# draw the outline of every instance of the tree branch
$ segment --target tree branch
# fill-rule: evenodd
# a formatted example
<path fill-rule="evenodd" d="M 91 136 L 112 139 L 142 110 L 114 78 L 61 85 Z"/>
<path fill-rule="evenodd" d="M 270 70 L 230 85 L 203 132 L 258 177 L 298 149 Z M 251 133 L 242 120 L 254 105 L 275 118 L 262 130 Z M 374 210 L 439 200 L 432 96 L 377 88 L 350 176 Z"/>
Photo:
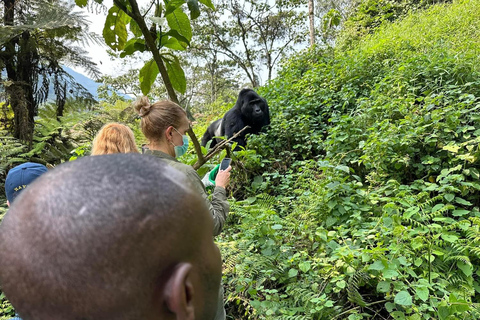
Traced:
<path fill-rule="evenodd" d="M 170 100 L 180 105 L 177 95 L 172 85 L 167 71 L 160 54 L 155 44 L 155 40 L 149 30 L 142 15 L 141 14 L 136 0 L 128 0 L 133 10 L 129 11 L 119 0 L 114 0 L 114 4 L 132 18 L 138 25 L 145 39 L 146 44 L 153 56 L 154 60 L 156 63 L 168 93 Z M 191 128 L 187 132 L 194 146 L 198 158 L 198 162 L 202 162 L 203 156 L 201 151 L 201 147 L 195 134 Z"/>
<path fill-rule="evenodd" d="M 250 126 L 246 126 L 238 132 L 233 135 L 232 137 L 227 140 L 223 140 L 223 141 L 219 143 L 204 156 L 202 160 L 199 159 L 192 167 L 196 170 L 202 166 L 204 164 L 210 159 L 217 154 L 223 149 L 227 147 L 230 142 L 237 137 L 244 131 L 249 128 L 250 128 Z"/>

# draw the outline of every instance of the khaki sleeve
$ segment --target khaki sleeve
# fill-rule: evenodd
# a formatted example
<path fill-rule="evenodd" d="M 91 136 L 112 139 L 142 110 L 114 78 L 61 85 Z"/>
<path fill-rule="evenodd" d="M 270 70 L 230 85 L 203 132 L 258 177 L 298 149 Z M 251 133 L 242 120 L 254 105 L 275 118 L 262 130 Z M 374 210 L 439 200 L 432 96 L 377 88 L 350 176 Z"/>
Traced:
<path fill-rule="evenodd" d="M 215 187 L 214 192 L 212 197 L 212 201 L 209 200 L 204 186 L 199 176 L 193 169 L 188 175 L 191 182 L 194 188 L 199 192 L 202 197 L 206 202 L 208 208 L 213 217 L 214 225 L 213 235 L 215 236 L 220 234 L 222 230 L 229 212 L 230 207 L 226 195 L 226 190 L 221 187 Z"/>

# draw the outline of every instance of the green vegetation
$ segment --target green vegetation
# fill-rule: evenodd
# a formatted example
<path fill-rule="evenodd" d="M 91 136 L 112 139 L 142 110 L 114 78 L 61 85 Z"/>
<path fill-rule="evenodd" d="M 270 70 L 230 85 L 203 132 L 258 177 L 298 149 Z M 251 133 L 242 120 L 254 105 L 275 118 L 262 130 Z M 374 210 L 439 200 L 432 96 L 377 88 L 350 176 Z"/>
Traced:
<path fill-rule="evenodd" d="M 285 61 L 278 77 L 259 91 L 269 101 L 273 123 L 266 134 L 250 137 L 248 148 L 233 155 L 236 161 L 232 186 L 232 210 L 226 230 L 217 238 L 224 260 L 224 282 L 226 286 L 227 312 L 233 319 L 440 319 L 480 319 L 480 0 L 466 0 L 447 4 L 437 4 L 425 10 L 426 2 L 412 2 L 415 10 L 408 11 L 408 3 L 398 4 L 395 19 L 383 16 L 392 12 L 380 9 L 373 31 L 361 32 L 371 1 L 356 9 L 340 37 L 342 45 L 332 49 L 313 48 Z M 11 137 L 1 138 L 1 172 L 19 162 L 32 159 L 55 164 L 70 159 L 72 149 L 77 157 L 87 153 L 93 136 L 103 123 L 114 120 L 128 123 L 135 131 L 139 144 L 143 142 L 133 112 L 126 102 L 106 103 L 85 110 L 67 102 L 65 115 L 57 120 L 48 106 L 42 106 L 35 130 L 33 150 Z M 222 113 L 219 109 L 216 115 L 203 115 L 195 127 L 195 134 L 201 135 L 209 122 Z M 0 319 L 7 318 L 14 310 L 0 294 Z M 192 164 L 198 159 L 192 149 L 181 161 Z M 199 169 L 202 175 L 216 160 Z M 217 108 L 228 110 L 229 104 Z M 67 150 L 59 150 L 59 145 L 66 146 Z"/>
<path fill-rule="evenodd" d="M 229 311 L 244 319 L 478 319 L 480 315 L 480 249 L 479 175 L 480 109 L 479 51 L 480 47 L 480 1 L 465 1 L 449 5 L 439 5 L 407 17 L 398 23 L 385 25 L 376 33 L 362 39 L 348 50 L 310 51 L 286 63 L 278 78 L 263 89 L 275 116 L 268 135 L 250 138 L 249 149 L 239 156 L 250 175 L 243 180 L 246 200 L 235 204 L 229 229 L 220 242 L 225 260 Z"/>

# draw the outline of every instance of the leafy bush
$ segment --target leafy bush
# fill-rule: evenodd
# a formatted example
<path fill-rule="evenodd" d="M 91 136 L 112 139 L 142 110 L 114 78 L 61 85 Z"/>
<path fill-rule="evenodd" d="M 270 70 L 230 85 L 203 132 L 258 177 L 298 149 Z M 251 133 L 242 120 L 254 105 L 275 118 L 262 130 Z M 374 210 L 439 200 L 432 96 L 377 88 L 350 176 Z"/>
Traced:
<path fill-rule="evenodd" d="M 480 235 L 480 202 L 478 198 L 480 187 L 480 116 L 479 50 L 480 46 L 480 2 L 476 0 L 435 6 L 424 12 L 417 11 L 398 22 L 380 27 L 377 33 L 364 37 L 351 49 L 311 50 L 285 63 L 278 79 L 270 83 L 262 92 L 268 99 L 274 118 L 267 134 L 250 137 L 248 155 L 240 161 L 249 171 L 246 200 L 232 205 L 231 227 L 220 240 L 226 266 L 224 280 L 227 285 L 229 311 L 238 318 L 269 319 L 478 319 L 480 315 Z"/>

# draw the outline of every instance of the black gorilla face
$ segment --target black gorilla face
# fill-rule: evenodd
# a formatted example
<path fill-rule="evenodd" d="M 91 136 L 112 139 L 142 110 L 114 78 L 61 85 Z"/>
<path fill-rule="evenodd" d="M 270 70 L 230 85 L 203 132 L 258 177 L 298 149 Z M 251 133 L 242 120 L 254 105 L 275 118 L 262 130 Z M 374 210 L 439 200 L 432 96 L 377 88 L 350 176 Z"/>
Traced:
<path fill-rule="evenodd" d="M 241 107 L 241 112 L 244 117 L 251 120 L 253 122 L 260 122 L 264 119 L 264 115 L 266 110 L 266 104 L 264 100 L 253 91 L 247 91 L 244 95 Z"/>

